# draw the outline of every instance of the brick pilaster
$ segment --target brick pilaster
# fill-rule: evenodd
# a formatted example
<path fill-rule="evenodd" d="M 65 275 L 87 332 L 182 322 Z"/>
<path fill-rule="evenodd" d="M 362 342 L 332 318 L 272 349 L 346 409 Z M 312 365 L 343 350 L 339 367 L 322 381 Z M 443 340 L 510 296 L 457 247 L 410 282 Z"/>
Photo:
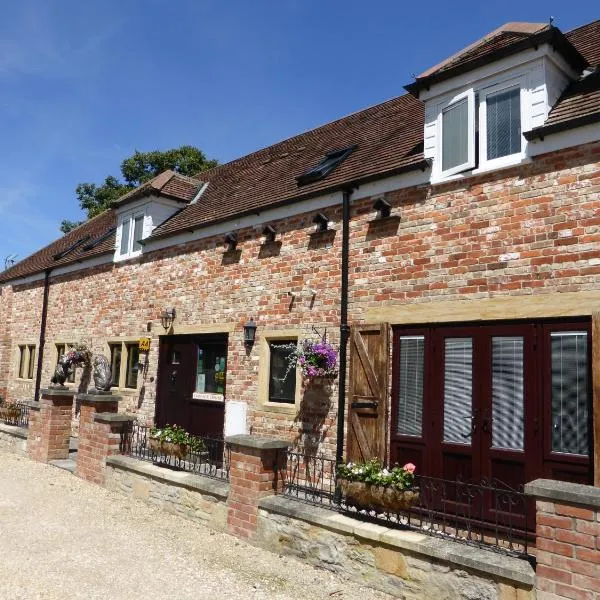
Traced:
<path fill-rule="evenodd" d="M 86 480 L 100 484 L 104 484 L 105 463 L 108 456 L 119 453 L 119 447 L 121 440 L 121 433 L 127 422 L 131 422 L 133 418 L 126 415 L 118 415 L 118 403 L 121 398 L 108 393 L 79 394 L 78 398 L 81 402 L 79 433 L 79 443 L 77 456 L 76 475 Z"/>
<path fill-rule="evenodd" d="M 28 433 L 27 452 L 31 459 L 41 462 L 47 462 L 53 460 L 67 459 L 69 455 L 69 445 L 71 430 L 71 413 L 75 392 L 65 388 L 50 388 L 41 390 L 41 397 L 39 402 L 31 402 L 30 407 L 30 417 Z"/>
<path fill-rule="evenodd" d="M 537 600 L 549 600 L 570 599 L 593 600 L 600 587 L 600 489 L 588 486 L 548 480 L 537 480 L 527 485 L 526 492 L 536 498 L 536 578 Z"/>
<path fill-rule="evenodd" d="M 230 492 L 227 503 L 228 509 L 228 532 L 243 538 L 251 538 L 256 533 L 258 517 L 258 504 L 260 499 L 274 494 L 278 486 L 282 485 L 282 479 L 279 475 L 285 467 L 289 442 L 247 435 L 236 435 L 225 438 L 231 449 L 230 466 Z"/>

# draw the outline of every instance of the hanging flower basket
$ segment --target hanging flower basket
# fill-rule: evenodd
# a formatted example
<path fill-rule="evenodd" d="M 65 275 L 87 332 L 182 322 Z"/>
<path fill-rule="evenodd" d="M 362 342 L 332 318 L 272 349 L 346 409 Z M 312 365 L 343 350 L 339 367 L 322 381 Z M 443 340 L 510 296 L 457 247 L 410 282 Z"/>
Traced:
<path fill-rule="evenodd" d="M 402 467 L 397 466 L 389 470 L 383 467 L 379 461 L 373 460 L 364 463 L 350 463 L 338 466 L 338 479 L 341 491 L 345 498 L 348 505 L 361 509 L 383 512 L 396 512 L 409 509 L 419 501 L 419 489 L 414 486 L 414 475 L 415 467 L 412 463 L 408 463 Z"/>
<path fill-rule="evenodd" d="M 389 486 L 374 485 L 356 481 L 348 481 L 340 478 L 340 487 L 348 505 L 354 506 L 359 509 L 372 510 L 380 512 L 396 512 L 409 509 L 417 503 L 419 499 L 419 488 L 414 488 L 403 490 L 399 490 Z"/>
<path fill-rule="evenodd" d="M 338 374 L 338 351 L 334 346 L 325 341 L 315 342 L 305 339 L 298 344 L 295 343 L 284 346 L 291 350 L 288 360 L 288 366 L 284 379 L 294 368 L 299 367 L 305 379 L 313 381 L 331 382 Z"/>
<path fill-rule="evenodd" d="M 150 449 L 156 453 L 175 457 L 184 460 L 187 456 L 190 450 L 196 453 L 203 453 L 206 449 L 203 441 L 199 438 L 191 435 L 181 427 L 167 424 L 165 427 L 159 428 L 154 427 L 150 431 L 149 441 L 148 439 Z"/>

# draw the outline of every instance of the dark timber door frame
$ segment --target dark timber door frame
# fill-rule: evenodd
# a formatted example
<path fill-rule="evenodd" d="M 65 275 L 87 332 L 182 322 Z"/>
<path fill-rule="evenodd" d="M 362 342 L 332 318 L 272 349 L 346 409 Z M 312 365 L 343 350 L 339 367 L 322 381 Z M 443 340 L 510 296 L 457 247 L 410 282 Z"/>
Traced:
<path fill-rule="evenodd" d="M 352 461 L 365 461 L 376 457 L 385 463 L 388 405 L 388 367 L 389 345 L 389 325 L 385 323 L 370 325 L 359 325 L 352 328 L 350 339 L 350 368 L 349 391 L 347 460 Z"/>

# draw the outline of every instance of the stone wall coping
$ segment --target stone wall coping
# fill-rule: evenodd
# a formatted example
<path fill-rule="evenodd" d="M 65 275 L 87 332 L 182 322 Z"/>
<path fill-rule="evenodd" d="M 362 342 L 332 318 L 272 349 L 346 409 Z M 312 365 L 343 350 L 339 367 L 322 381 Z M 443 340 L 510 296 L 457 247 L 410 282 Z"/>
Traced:
<path fill-rule="evenodd" d="M 339 534 L 351 535 L 440 560 L 450 565 L 458 566 L 501 578 L 515 584 L 530 587 L 535 585 L 535 571 L 526 560 L 500 554 L 487 550 L 411 531 L 392 529 L 380 525 L 359 521 L 336 512 L 313 506 L 280 496 L 270 496 L 260 500 L 259 509 L 284 516 L 301 520 L 314 525 L 320 526 Z"/>
<path fill-rule="evenodd" d="M 110 394 L 102 394 L 86 393 L 84 394 L 78 394 L 77 397 L 78 400 L 90 403 L 101 403 L 118 402 L 122 400 L 122 396 Z"/>
<path fill-rule="evenodd" d="M 538 499 L 580 505 L 595 509 L 600 509 L 600 488 L 586 485 L 553 480 L 537 479 L 525 485 L 525 493 Z"/>
<path fill-rule="evenodd" d="M 39 411 L 41 410 L 41 402 L 33 400 L 30 400 L 23 403 L 28 406 L 30 410 Z"/>
<path fill-rule="evenodd" d="M 182 471 L 174 471 L 163 467 L 159 467 L 148 462 L 121 455 L 113 455 L 106 458 L 106 464 L 114 468 L 131 472 L 147 478 L 206 494 L 211 495 L 225 502 L 230 492 L 230 483 Z"/>
<path fill-rule="evenodd" d="M 11 436 L 23 439 L 27 439 L 28 431 L 26 428 L 19 427 L 5 424 L 0 422 L 0 432 L 5 433 Z"/>
<path fill-rule="evenodd" d="M 77 394 L 76 390 L 73 390 L 67 387 L 62 388 L 58 387 L 56 388 L 45 388 L 40 390 L 42 396 L 74 396 Z"/>
<path fill-rule="evenodd" d="M 252 435 L 245 435 L 241 434 L 239 435 L 226 436 L 225 440 L 228 444 L 249 448 L 262 450 L 277 449 L 287 449 L 291 444 L 290 442 L 282 440 Z"/>
<path fill-rule="evenodd" d="M 136 420 L 136 416 L 119 413 L 96 413 L 94 416 L 94 421 L 102 423 L 112 423 L 119 422 L 123 423 L 128 422 L 132 422 Z"/>

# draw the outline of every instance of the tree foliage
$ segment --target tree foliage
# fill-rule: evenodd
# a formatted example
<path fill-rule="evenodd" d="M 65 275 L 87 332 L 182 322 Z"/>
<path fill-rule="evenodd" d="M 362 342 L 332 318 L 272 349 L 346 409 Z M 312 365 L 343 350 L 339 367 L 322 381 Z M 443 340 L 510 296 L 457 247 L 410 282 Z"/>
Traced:
<path fill-rule="evenodd" d="M 98 185 L 94 183 L 82 183 L 78 184 L 75 191 L 80 207 L 85 210 L 89 219 L 108 209 L 121 196 L 148 181 L 162 172 L 169 169 L 186 176 L 191 176 L 217 165 L 217 160 L 209 160 L 201 150 L 193 146 L 185 145 L 178 148 L 162 151 L 141 152 L 136 150 L 133 155 L 123 160 L 120 167 L 123 181 L 111 175 L 107 176 L 102 184 Z M 82 223 L 68 220 L 63 220 L 61 224 L 61 231 L 67 233 Z"/>

